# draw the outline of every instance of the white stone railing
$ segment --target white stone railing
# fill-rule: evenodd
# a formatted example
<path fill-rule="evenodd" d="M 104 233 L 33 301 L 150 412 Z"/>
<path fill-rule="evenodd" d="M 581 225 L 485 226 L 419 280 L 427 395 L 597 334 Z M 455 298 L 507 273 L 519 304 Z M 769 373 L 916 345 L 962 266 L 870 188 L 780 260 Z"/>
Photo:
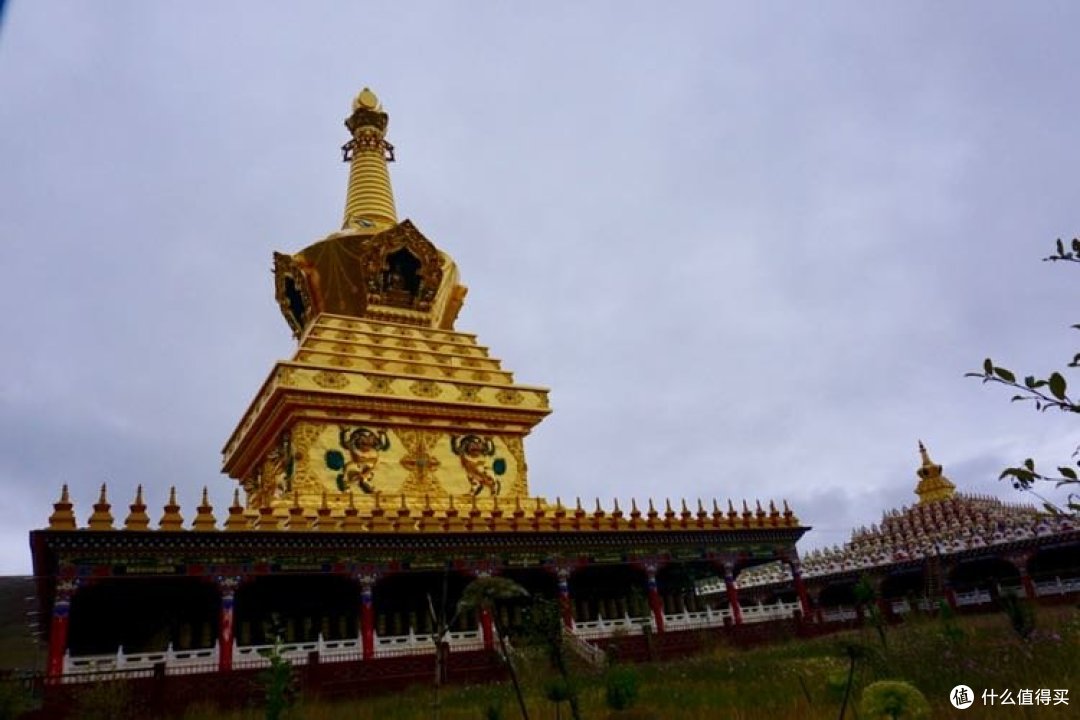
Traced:
<path fill-rule="evenodd" d="M 723 625 L 725 618 L 732 618 L 731 609 L 715 609 L 708 608 L 704 611 L 693 612 L 685 611 L 679 614 L 664 615 L 665 630 L 673 630 L 718 627 Z"/>
<path fill-rule="evenodd" d="M 893 613 L 899 615 L 910 613 L 912 609 L 911 605 L 907 599 L 892 601 L 891 608 Z M 938 607 L 938 600 L 923 597 L 917 600 L 916 605 L 917 609 L 924 612 L 930 612 Z"/>
<path fill-rule="evenodd" d="M 826 622 L 845 622 L 857 619 L 858 615 L 857 611 L 853 608 L 840 606 L 822 610 L 822 619 Z"/>
<path fill-rule="evenodd" d="M 992 601 L 992 594 L 987 590 L 977 588 L 971 591 L 960 593 L 956 593 L 955 598 L 955 602 L 958 607 L 984 604 Z"/>
<path fill-rule="evenodd" d="M 121 646 L 116 653 L 72 657 L 66 652 L 64 659 L 63 674 L 78 682 L 94 679 L 98 676 L 125 677 L 145 674 L 159 664 L 164 664 L 166 674 L 185 674 L 195 671 L 215 671 L 220 657 L 217 646 L 195 650 L 175 651 L 170 644 L 165 651 L 126 654 Z M 278 649 L 279 655 L 293 665 L 307 664 L 310 653 L 317 652 L 320 662 L 334 662 L 359 659 L 362 655 L 362 642 L 357 638 L 325 641 L 320 635 L 315 641 L 281 644 Z M 432 634 L 416 634 L 411 631 L 405 636 L 374 637 L 374 657 L 434 653 Z M 273 644 L 239 646 L 234 643 L 232 666 L 237 669 L 269 667 L 269 657 L 274 648 Z M 445 640 L 454 652 L 479 649 L 483 646 L 480 630 L 448 632 Z"/>
<path fill-rule="evenodd" d="M 563 629 L 563 638 L 570 650 L 595 667 L 602 667 L 607 663 L 607 658 L 605 654 L 601 649 L 590 643 L 564 626 Z"/>
<path fill-rule="evenodd" d="M 167 671 L 174 669 L 179 671 L 185 668 L 212 666 L 216 667 L 218 660 L 218 647 L 178 651 L 173 649 L 171 642 L 164 651 L 126 654 L 121 645 L 116 653 L 73 657 L 66 651 L 63 662 L 63 675 L 118 673 L 152 670 L 156 664 L 164 663 Z"/>
<path fill-rule="evenodd" d="M 798 600 L 787 603 L 778 600 L 775 604 L 767 605 L 760 603 L 753 605 L 741 605 L 741 614 L 743 623 L 760 622 L 792 618 L 800 608 Z"/>
<path fill-rule="evenodd" d="M 1080 592 L 1080 577 L 1066 578 L 1056 577 L 1052 580 L 1035 582 L 1035 593 L 1037 597 L 1053 595 L 1062 595 L 1076 592 Z"/>
<path fill-rule="evenodd" d="M 618 634 L 634 635 L 642 633 L 642 625 L 649 625 L 655 632 L 655 627 L 652 616 L 639 617 L 633 618 L 625 615 L 621 618 L 606 620 L 600 615 L 597 620 L 589 621 L 575 621 L 573 631 L 574 635 L 585 640 L 609 637 Z"/>

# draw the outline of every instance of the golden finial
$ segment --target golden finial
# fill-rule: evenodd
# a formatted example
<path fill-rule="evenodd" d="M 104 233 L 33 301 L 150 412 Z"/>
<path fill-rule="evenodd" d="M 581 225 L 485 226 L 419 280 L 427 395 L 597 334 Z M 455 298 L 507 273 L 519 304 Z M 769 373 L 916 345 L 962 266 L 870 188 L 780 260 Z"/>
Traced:
<path fill-rule="evenodd" d="M 137 486 L 136 496 L 133 502 L 129 507 L 130 511 L 124 521 L 124 529 L 129 530 L 148 530 L 150 519 L 146 512 L 146 506 L 143 500 L 142 489 L 141 484 Z"/>
<path fill-rule="evenodd" d="M 176 500 L 175 486 L 171 486 L 170 490 L 168 503 L 163 508 L 164 512 L 159 522 L 159 529 L 165 531 L 179 531 L 183 529 L 183 519 L 179 511 L 179 507 Z"/>
<path fill-rule="evenodd" d="M 213 514 L 213 508 L 209 501 L 208 494 L 208 490 L 205 485 L 202 492 L 201 504 L 197 507 L 197 512 L 196 517 L 193 522 L 193 529 L 197 531 L 212 531 L 216 529 L 216 520 Z"/>
<path fill-rule="evenodd" d="M 88 525 L 90 530 L 109 530 L 113 529 L 113 517 L 110 511 L 111 507 L 107 499 L 106 485 L 103 483 L 101 487 L 99 499 L 97 503 L 93 505 L 94 510 L 89 519 Z"/>
<path fill-rule="evenodd" d="M 59 501 L 54 504 L 54 512 L 50 515 L 48 528 L 51 530 L 75 530 L 77 526 L 69 496 L 68 486 L 65 483 L 62 487 L 61 495 Z"/>
<path fill-rule="evenodd" d="M 354 494 L 351 489 L 348 493 L 348 504 L 344 511 L 344 515 L 341 524 L 341 530 L 345 532 L 358 532 L 364 529 L 363 523 L 359 517 L 359 512 L 355 505 L 354 498 Z"/>
<path fill-rule="evenodd" d="M 343 225 L 343 229 L 373 232 L 387 229 L 397 223 L 393 194 L 387 167 L 388 160 L 393 160 L 393 147 L 384 139 L 389 119 L 377 97 L 370 89 L 364 88 L 353 101 L 351 114 L 345 124 L 351 135 L 350 139 L 342 148 L 344 161 L 351 162 Z"/>
<path fill-rule="evenodd" d="M 613 513 L 622 513 L 619 505 L 619 500 L 616 496 L 613 500 Z"/>
<path fill-rule="evenodd" d="M 583 512 L 580 496 L 576 497 L 576 511 L 579 512 Z"/>
<path fill-rule="evenodd" d="M 247 530 L 249 527 L 249 522 L 244 512 L 244 508 L 240 501 L 239 493 L 239 489 L 235 488 L 232 503 L 229 508 L 229 514 L 224 524 L 225 531 L 236 531 Z"/>
<path fill-rule="evenodd" d="M 304 509 L 300 503 L 298 490 L 294 489 L 292 495 L 292 504 L 288 511 L 289 515 L 287 522 L 287 529 L 294 532 L 301 531 L 307 531 L 310 527 L 310 522 L 306 516 Z"/>
<path fill-rule="evenodd" d="M 315 529 L 321 532 L 330 532 L 337 530 L 337 522 L 332 516 L 332 509 L 329 505 L 327 491 L 324 489 L 321 494 L 321 502 L 319 508 L 316 509 Z"/>
<path fill-rule="evenodd" d="M 918 442 L 918 449 L 920 454 L 923 467 L 932 467 L 933 465 L 932 461 L 929 456 L 926 448 L 923 442 L 920 439 Z"/>
<path fill-rule="evenodd" d="M 595 500 L 595 514 L 599 514 L 603 512 L 601 506 L 600 501 L 598 497 L 596 497 Z"/>
<path fill-rule="evenodd" d="M 363 108 L 369 110 L 376 110 L 380 109 L 378 98 L 369 88 L 364 87 L 357 96 L 353 100 L 352 108 L 354 111 Z"/>

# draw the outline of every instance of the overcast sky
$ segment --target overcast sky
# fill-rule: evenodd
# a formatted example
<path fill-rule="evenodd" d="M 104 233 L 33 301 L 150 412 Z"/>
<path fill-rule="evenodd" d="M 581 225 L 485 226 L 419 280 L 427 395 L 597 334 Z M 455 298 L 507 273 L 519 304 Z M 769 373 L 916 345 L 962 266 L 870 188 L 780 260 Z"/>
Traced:
<path fill-rule="evenodd" d="M 549 386 L 555 411 L 527 440 L 531 490 L 547 497 L 787 498 L 810 531 L 800 549 L 841 542 L 856 527 L 912 500 L 920 437 L 961 490 L 1022 500 L 997 474 L 1030 454 L 1048 465 L 1068 458 L 1078 440 L 1076 420 L 1008 403 L 1009 392 L 962 377 L 988 356 L 1019 371 L 1042 374 L 1065 365 L 1075 349 L 1077 270 L 1041 262 L 1056 238 L 1080 235 L 1077 124 L 1080 113 L 1080 5 L 1072 2 L 718 3 L 545 2 L 227 3 L 11 1 L 0 29 L 0 246 L 4 255 L 0 329 L 0 574 L 29 573 L 28 530 L 43 526 L 64 481 L 83 524 L 105 480 L 119 520 L 142 482 L 155 520 L 173 483 L 189 519 L 204 483 L 221 512 L 235 483 L 220 473 L 220 448 L 276 360 L 290 356 L 295 345 L 273 299 L 272 252 L 295 252 L 339 228 L 347 174 L 339 152 L 352 96 L 369 84 L 387 108 L 398 161 L 390 167 L 399 213 L 455 258 L 470 292 L 456 329 L 476 333 L 523 383 Z"/>

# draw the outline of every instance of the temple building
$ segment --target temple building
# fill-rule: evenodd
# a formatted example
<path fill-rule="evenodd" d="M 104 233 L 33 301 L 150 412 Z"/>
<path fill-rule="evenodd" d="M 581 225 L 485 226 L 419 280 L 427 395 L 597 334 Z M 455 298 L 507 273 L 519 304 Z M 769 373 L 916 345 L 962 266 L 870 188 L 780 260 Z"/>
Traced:
<path fill-rule="evenodd" d="M 806 590 L 818 620 L 854 620 L 864 612 L 856 600 L 855 585 L 865 579 L 874 591 L 885 616 L 902 615 L 916 609 L 934 609 L 941 600 L 955 609 L 993 607 L 1003 591 L 1033 600 L 1050 601 L 1080 594 L 1080 524 L 1074 516 L 1041 512 L 1031 505 L 1009 504 L 992 497 L 960 493 L 919 442 L 921 464 L 917 470 L 918 481 L 914 491 L 919 500 L 913 506 L 885 511 L 880 523 L 854 530 L 850 541 L 842 546 L 806 552 L 802 564 Z M 767 601 L 795 594 L 794 580 L 788 568 L 780 563 L 769 563 L 746 569 L 735 582 L 745 598 Z M 704 596 L 723 596 L 725 588 L 704 587 Z"/>
<path fill-rule="evenodd" d="M 67 681 L 101 671 L 156 668 L 163 673 L 226 673 L 265 665 L 264 650 L 279 636 L 294 663 L 374 663 L 393 654 L 432 653 L 432 607 L 445 605 L 451 612 L 467 584 L 484 575 L 509 576 L 533 595 L 559 600 L 564 623 L 583 642 L 617 632 L 675 633 L 684 628 L 733 624 L 809 610 L 806 596 L 743 614 L 733 578 L 752 565 L 785 562 L 800 587 L 796 541 L 806 531 L 784 501 L 630 500 L 629 507 L 543 497 L 530 489 L 525 439 L 551 411 L 547 388 L 523 384 L 474 335 L 455 328 L 467 292 L 454 261 L 408 220 L 398 220 L 388 168 L 396 153 L 386 138 L 389 117 L 372 91 L 364 89 L 351 104 L 343 153 L 349 172 L 342 228 L 292 254 L 274 254 L 275 297 L 298 343 L 294 356 L 273 366 L 223 448 L 223 470 L 236 484 L 232 505 L 222 512 L 204 499 L 193 511 L 180 509 L 173 489 L 146 489 L 166 503 L 152 519 L 141 488 L 119 520 L 103 486 L 88 518 L 80 524 L 66 486 L 45 528 L 31 533 L 34 568 L 48 640 L 47 674 Z M 461 613 L 448 638 L 452 656 L 486 652 L 494 645 L 491 617 Z M 703 600 L 692 592 L 694 578 L 713 577 L 730 591 L 722 603 Z"/>

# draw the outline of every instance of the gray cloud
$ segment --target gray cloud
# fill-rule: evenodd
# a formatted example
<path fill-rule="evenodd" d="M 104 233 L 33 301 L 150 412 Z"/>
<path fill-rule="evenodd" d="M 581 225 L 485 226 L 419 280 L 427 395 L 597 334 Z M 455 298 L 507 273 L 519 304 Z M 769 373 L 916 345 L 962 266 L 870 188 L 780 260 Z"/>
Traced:
<path fill-rule="evenodd" d="M 1042 374 L 1071 358 L 1074 273 L 1037 262 L 1056 237 L 1077 234 L 1075 126 L 1076 8 L 1066 2 L 1021 8 L 1013 4 L 690 4 L 673 11 L 644 3 L 549 3 L 542 6 L 373 5 L 222 4 L 198 13 L 169 5 L 12 2 L 0 38 L 0 236 L 7 261 L 0 319 L 0 482 L 6 494 L 0 572 L 27 572 L 26 530 L 43 525 L 62 481 L 71 482 L 82 518 L 106 479 L 121 507 L 142 481 L 158 507 L 174 483 L 190 508 L 204 483 L 222 508 L 233 484 L 218 473 L 219 449 L 275 359 L 291 354 L 292 340 L 274 305 L 269 270 L 272 250 L 295 251 L 337 227 L 344 193 L 341 120 L 356 89 L 369 83 L 388 106 L 399 161 L 391 168 L 400 212 L 457 259 L 471 292 L 458 327 L 478 334 L 522 381 L 550 386 L 556 411 L 528 440 L 532 489 L 547 496 L 787 498 L 812 531 L 805 546 L 836 542 L 889 507 L 912 501 L 919 437 L 962 489 L 1016 497 L 996 473 L 1026 456 L 1067 459 L 1077 436 L 1069 418 L 1040 416 L 961 376 L 987 356 Z"/>

